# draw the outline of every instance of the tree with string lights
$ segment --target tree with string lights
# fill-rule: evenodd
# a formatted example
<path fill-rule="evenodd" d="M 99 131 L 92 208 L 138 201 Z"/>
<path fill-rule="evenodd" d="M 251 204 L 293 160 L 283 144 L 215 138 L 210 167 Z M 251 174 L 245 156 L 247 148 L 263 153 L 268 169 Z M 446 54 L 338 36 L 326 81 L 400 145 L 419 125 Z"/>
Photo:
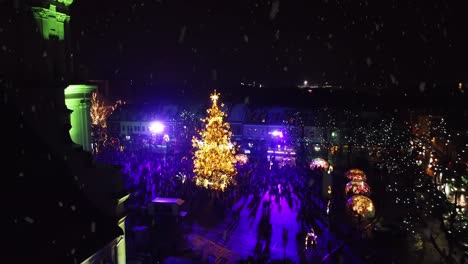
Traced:
<path fill-rule="evenodd" d="M 91 118 L 91 122 L 93 126 L 97 126 L 102 128 L 106 128 L 107 126 L 107 119 L 117 107 L 125 103 L 126 102 L 124 102 L 120 100 L 116 101 L 114 105 L 110 105 L 106 103 L 102 95 L 96 91 L 92 93 L 91 102 L 90 114 Z"/>
<path fill-rule="evenodd" d="M 316 125 L 321 128 L 322 132 L 320 135 L 320 142 L 323 148 L 328 151 L 334 145 L 333 138 L 336 132 L 338 132 L 337 123 L 337 117 L 338 113 L 337 109 L 333 109 L 326 107 L 323 108 L 318 111 L 321 113 L 316 120 Z"/>
<path fill-rule="evenodd" d="M 121 100 L 116 101 L 114 105 L 108 104 L 103 96 L 98 92 L 96 91 L 92 93 L 90 111 L 91 123 L 92 139 L 94 143 L 94 147 L 93 152 L 97 152 L 100 147 L 104 146 L 107 141 L 107 118 L 121 105 L 126 103 Z"/>
<path fill-rule="evenodd" d="M 177 141 L 177 149 L 182 153 L 188 153 L 192 148 L 192 139 L 197 133 L 200 129 L 200 125 L 199 118 L 197 118 L 198 114 L 193 110 L 189 110 L 185 109 L 179 113 L 179 117 L 177 119 L 175 124 L 175 128 L 176 134 L 175 134 Z"/>
<path fill-rule="evenodd" d="M 368 144 L 377 144 L 382 150 L 381 163 L 385 169 L 384 173 L 390 182 L 387 187 L 387 189 L 392 201 L 391 208 L 397 209 L 394 212 L 402 212 L 401 216 L 402 226 L 408 231 L 414 233 L 419 228 L 423 227 L 425 221 L 431 217 L 440 218 L 447 209 L 446 199 L 433 183 L 432 178 L 426 174 L 425 167 L 418 163 L 419 152 L 409 126 L 392 119 L 387 120 L 383 120 L 378 131 L 367 138 Z M 377 136 L 377 139 L 372 137 Z"/>
<path fill-rule="evenodd" d="M 237 172 L 235 166 L 236 161 L 235 156 L 235 147 L 231 142 L 231 133 L 229 123 L 223 121 L 226 115 L 218 106 L 218 101 L 220 94 L 215 92 L 211 94 L 212 106 L 207 110 L 208 116 L 202 120 L 206 126 L 199 134 L 200 138 L 194 137 L 192 141 L 193 146 L 196 150 L 193 157 L 194 163 L 194 169 L 196 185 L 201 186 L 208 189 L 224 191 L 227 187 L 236 183 L 234 177 Z"/>
<path fill-rule="evenodd" d="M 300 111 L 295 111 L 297 112 L 290 113 L 286 120 L 283 120 L 284 126 L 285 124 L 286 133 L 288 137 L 291 144 L 295 147 L 296 151 L 297 160 L 301 163 L 305 161 L 307 156 L 305 144 L 306 142 L 306 138 L 304 134 L 304 125 L 305 127 L 304 118 L 304 113 Z"/>

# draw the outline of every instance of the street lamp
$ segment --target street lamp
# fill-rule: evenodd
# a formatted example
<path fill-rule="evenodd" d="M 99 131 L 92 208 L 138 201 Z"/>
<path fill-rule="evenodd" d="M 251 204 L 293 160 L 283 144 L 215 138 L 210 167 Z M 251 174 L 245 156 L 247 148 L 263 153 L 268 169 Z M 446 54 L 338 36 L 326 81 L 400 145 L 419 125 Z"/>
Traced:
<path fill-rule="evenodd" d="M 164 126 L 161 122 L 157 121 L 153 121 L 155 122 L 151 122 L 149 128 L 150 132 L 152 132 L 154 134 L 159 134 L 163 132 L 164 130 Z"/>
<path fill-rule="evenodd" d="M 153 137 L 153 139 L 156 144 L 156 151 L 159 152 L 158 148 L 159 148 L 161 142 L 160 141 L 159 143 L 160 139 L 158 135 L 162 134 L 164 131 L 164 126 L 162 122 L 158 121 L 154 121 L 152 122 L 151 122 L 148 128 L 151 133 Z"/>

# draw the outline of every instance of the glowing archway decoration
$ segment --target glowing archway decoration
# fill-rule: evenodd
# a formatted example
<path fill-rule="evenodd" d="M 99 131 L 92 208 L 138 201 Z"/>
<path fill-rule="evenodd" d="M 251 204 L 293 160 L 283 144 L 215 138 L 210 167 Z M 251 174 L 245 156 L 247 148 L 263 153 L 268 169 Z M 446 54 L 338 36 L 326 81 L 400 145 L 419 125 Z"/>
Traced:
<path fill-rule="evenodd" d="M 328 170 L 329 166 L 329 164 L 325 159 L 321 158 L 314 158 L 310 164 L 310 169 L 322 168 L 326 170 Z"/>
<path fill-rule="evenodd" d="M 362 181 L 351 181 L 347 183 L 345 187 L 345 191 L 346 197 L 350 197 L 354 195 L 362 195 L 369 196 L 371 191 L 370 188 L 370 187 L 366 182 Z"/>
<path fill-rule="evenodd" d="M 315 229 L 311 229 L 306 235 L 305 240 L 305 249 L 307 250 L 309 245 L 315 246 L 316 244 L 317 246 L 317 236 L 314 230 Z"/>
<path fill-rule="evenodd" d="M 347 200 L 346 207 L 349 214 L 354 217 L 357 218 L 367 219 L 375 217 L 375 208 L 373 203 L 371 199 L 365 196 L 361 195 L 354 195 Z"/>
<path fill-rule="evenodd" d="M 345 173 L 345 177 L 349 180 L 354 181 L 366 181 L 367 179 L 366 175 L 362 170 L 358 169 L 350 169 Z"/>

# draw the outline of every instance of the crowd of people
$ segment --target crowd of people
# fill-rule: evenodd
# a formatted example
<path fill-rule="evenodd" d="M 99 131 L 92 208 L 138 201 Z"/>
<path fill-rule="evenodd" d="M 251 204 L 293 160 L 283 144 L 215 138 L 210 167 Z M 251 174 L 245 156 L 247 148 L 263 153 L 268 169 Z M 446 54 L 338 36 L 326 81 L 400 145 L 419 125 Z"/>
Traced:
<path fill-rule="evenodd" d="M 269 214 L 272 198 L 280 206 L 279 200 L 283 198 L 291 209 L 295 208 L 299 212 L 297 218 L 300 232 L 297 236 L 298 240 L 303 240 L 312 227 L 320 235 L 320 226 L 316 225 L 314 219 L 325 215 L 327 200 L 320 196 L 321 188 L 322 169 L 310 170 L 307 164 L 282 164 L 270 159 L 266 156 L 251 156 L 246 164 L 236 164 L 237 173 L 235 186 L 229 186 L 224 192 L 208 190 L 195 186 L 193 179 L 193 162 L 191 157 L 187 155 L 172 155 L 168 156 L 145 149 L 132 149 L 131 151 L 120 148 L 110 148 L 95 154 L 96 162 L 121 165 L 126 188 L 133 195 L 130 202 L 143 207 L 157 197 L 177 197 L 188 201 L 189 221 L 193 221 L 198 217 L 207 218 L 207 205 L 211 205 L 208 213 L 215 216 L 214 218 L 222 219 L 230 212 L 235 220 L 239 221 L 240 207 L 233 211 L 233 205 L 241 198 L 253 197 L 248 205 L 254 218 L 258 207 L 263 206 L 262 217 L 258 227 L 258 239 L 268 241 L 268 237 L 271 236 L 271 224 L 269 220 Z M 268 191 L 270 203 L 261 204 L 262 198 Z"/>
<path fill-rule="evenodd" d="M 191 153 L 173 152 L 167 155 L 150 148 L 134 147 L 110 147 L 101 148 L 99 152 L 94 153 L 96 162 L 108 164 L 121 165 L 127 191 L 132 194 L 130 202 L 140 206 L 145 206 L 156 197 L 177 197 L 188 201 L 188 222 L 206 218 L 221 220 L 231 213 L 234 220 L 239 221 L 240 207 L 233 211 L 233 205 L 242 198 L 253 197 L 247 205 L 250 211 L 250 217 L 255 219 L 258 208 L 263 208 L 258 228 L 258 240 L 267 244 L 271 235 L 271 225 L 270 221 L 271 199 L 281 208 L 280 198 L 285 200 L 288 207 L 296 209 L 297 213 L 297 221 L 300 231 L 297 236 L 298 241 L 304 241 L 310 230 L 314 230 L 314 235 L 320 236 L 323 227 L 317 225 L 317 221 L 327 222 L 327 228 L 340 236 L 342 240 L 354 239 L 354 235 L 349 232 L 350 227 L 339 229 L 338 225 L 344 226 L 344 221 L 335 221 L 333 215 L 339 212 L 339 217 L 334 217 L 342 219 L 344 210 L 334 208 L 335 204 L 343 206 L 345 201 L 333 200 L 340 195 L 329 197 L 323 196 L 322 178 L 325 172 L 321 167 L 311 170 L 306 162 L 285 163 L 277 162 L 275 157 L 268 157 L 266 153 L 250 155 L 248 163 L 235 165 L 237 170 L 236 185 L 228 187 L 224 192 L 208 190 L 196 186 L 193 180 L 193 163 Z M 269 203 L 262 202 L 262 198 L 267 192 L 270 197 Z M 268 253 L 258 251 L 254 257 L 265 257 Z M 332 248 L 327 241 L 327 251 L 330 252 Z M 300 250 L 307 248 L 312 251 L 314 247 L 305 247 Z"/>

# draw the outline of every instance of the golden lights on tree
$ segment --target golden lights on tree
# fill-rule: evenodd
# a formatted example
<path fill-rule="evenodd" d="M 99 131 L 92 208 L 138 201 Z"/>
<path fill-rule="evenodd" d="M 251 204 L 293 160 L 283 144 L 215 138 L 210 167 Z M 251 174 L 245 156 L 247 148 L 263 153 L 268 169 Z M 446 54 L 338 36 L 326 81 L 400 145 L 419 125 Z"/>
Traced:
<path fill-rule="evenodd" d="M 125 102 L 118 100 L 113 106 L 109 105 L 106 104 L 104 99 L 100 94 L 95 91 L 95 92 L 92 93 L 91 103 L 91 107 L 90 112 L 92 125 L 94 125 L 99 126 L 104 128 L 107 127 L 107 122 L 106 124 L 107 119 L 117 107 L 123 104 L 125 104 Z"/>
<path fill-rule="evenodd" d="M 234 177 L 237 172 L 234 165 L 236 163 L 235 152 L 235 148 L 231 141 L 231 136 L 230 125 L 224 121 L 225 113 L 219 109 L 217 104 L 220 94 L 215 92 L 210 96 L 212 103 L 211 108 L 207 110 L 208 116 L 202 120 L 205 124 L 205 128 L 199 133 L 200 138 L 193 137 L 192 144 L 196 150 L 194 154 L 194 169 L 196 185 L 210 189 L 223 191 L 228 186 L 235 183 Z"/>

